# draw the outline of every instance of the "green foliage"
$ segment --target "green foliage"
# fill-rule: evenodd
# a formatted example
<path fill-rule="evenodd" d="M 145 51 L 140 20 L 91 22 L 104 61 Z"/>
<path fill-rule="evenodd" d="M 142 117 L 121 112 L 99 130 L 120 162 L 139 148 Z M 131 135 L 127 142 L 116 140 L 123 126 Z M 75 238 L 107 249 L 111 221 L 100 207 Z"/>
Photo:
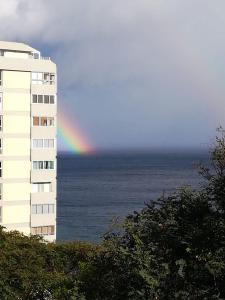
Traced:
<path fill-rule="evenodd" d="M 94 253 L 97 253 L 97 246 L 76 242 L 77 243 L 48 244 L 44 243 L 42 239 L 37 237 L 28 237 L 16 232 L 7 233 L 0 227 L 0 300 L 11 300 L 19 299 L 46 300 L 55 299 L 60 300 L 64 299 L 79 300 L 85 299 L 78 291 L 77 285 L 77 274 L 81 268 L 82 264 L 88 263 Z"/>
<path fill-rule="evenodd" d="M 42 239 L 37 237 L 27 237 L 17 232 L 6 232 L 0 227 L 0 300 L 130 300 L 170 300 L 179 299 L 184 300 L 225 299 L 225 140 L 224 131 L 220 129 L 220 137 L 217 138 L 215 147 L 211 150 L 211 166 L 208 168 L 201 166 L 200 172 L 205 180 L 204 184 L 200 190 L 182 189 L 168 197 L 163 196 L 157 200 L 148 204 L 143 210 L 129 215 L 120 226 L 115 227 L 106 234 L 101 245 L 95 245 L 79 242 L 48 244 L 44 243 Z"/>
<path fill-rule="evenodd" d="M 200 172 L 206 180 L 201 190 L 195 191 L 184 189 L 168 197 L 163 197 L 147 205 L 141 212 L 137 212 L 127 217 L 123 225 L 123 233 L 117 231 L 108 233 L 105 237 L 105 249 L 93 262 L 91 271 L 87 278 L 83 278 L 81 289 L 85 293 L 87 300 L 96 299 L 144 299 L 225 299 L 225 143 L 224 132 L 220 129 L 221 136 L 217 138 L 215 147 L 211 152 L 211 163 L 210 170 L 202 166 Z M 92 275 L 98 272 L 98 278 Z"/>

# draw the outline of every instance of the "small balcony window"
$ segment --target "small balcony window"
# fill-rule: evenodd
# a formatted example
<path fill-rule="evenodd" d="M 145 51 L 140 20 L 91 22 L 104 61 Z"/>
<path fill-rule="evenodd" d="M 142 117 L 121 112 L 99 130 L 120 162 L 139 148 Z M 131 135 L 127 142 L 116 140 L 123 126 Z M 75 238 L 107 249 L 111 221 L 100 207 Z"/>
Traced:
<path fill-rule="evenodd" d="M 49 95 L 44 95 L 44 102 L 45 104 L 49 104 L 50 100 L 49 102 L 50 98 L 49 100 Z"/>
<path fill-rule="evenodd" d="M 32 103 L 34 104 L 38 103 L 43 104 L 41 103 L 48 104 L 54 104 L 55 102 L 55 95 L 39 95 L 33 94 L 32 97 Z"/>
<path fill-rule="evenodd" d="M 2 222 L 2 206 L 0 206 L 0 222 Z"/>
<path fill-rule="evenodd" d="M 4 130 L 3 129 L 3 117 L 4 116 L 0 115 L 0 131 Z"/>
<path fill-rule="evenodd" d="M 37 95 L 32 95 L 32 103 L 38 103 L 38 99 Z"/>
<path fill-rule="evenodd" d="M 38 103 L 43 103 L 43 95 L 38 95 Z"/>
<path fill-rule="evenodd" d="M 4 139 L 0 138 L 0 154 L 2 154 L 2 144 L 3 140 Z"/>
<path fill-rule="evenodd" d="M 56 96 L 52 95 L 50 97 L 50 104 L 54 104 L 55 102 L 55 97 Z"/>
<path fill-rule="evenodd" d="M 3 108 L 3 95 L 4 94 L 0 93 L 0 110 L 4 109 Z"/>
<path fill-rule="evenodd" d="M 41 117 L 41 124 L 39 125 L 43 126 L 47 126 L 48 124 L 48 118 L 46 117 Z"/>
<path fill-rule="evenodd" d="M 0 161 L 0 178 L 2 178 L 2 161 Z"/>
<path fill-rule="evenodd" d="M 40 59 L 40 53 L 36 52 L 37 53 L 33 53 L 33 58 L 36 59 Z"/>
<path fill-rule="evenodd" d="M 39 117 L 33 117 L 33 126 L 39 126 Z"/>
<path fill-rule="evenodd" d="M 40 117 L 34 116 L 33 119 L 33 126 L 54 126 L 54 117 Z"/>
<path fill-rule="evenodd" d="M 55 227 L 53 226 L 41 226 L 39 227 L 32 227 L 31 230 L 31 234 L 34 235 L 54 235 L 55 229 Z"/>
<path fill-rule="evenodd" d="M 3 198 L 2 196 L 3 194 L 3 185 L 4 184 L 0 183 L 0 200 L 4 199 Z"/>
<path fill-rule="evenodd" d="M 44 73 L 43 77 L 44 81 L 45 84 L 49 84 L 51 85 L 55 84 L 55 74 L 51 73 Z"/>
<path fill-rule="evenodd" d="M 49 170 L 53 170 L 54 168 L 54 161 L 33 161 L 33 169 L 36 170 L 44 170 L 42 169 Z"/>
<path fill-rule="evenodd" d="M 43 73 L 39 72 L 32 72 L 32 84 L 42 84 L 43 82 Z"/>

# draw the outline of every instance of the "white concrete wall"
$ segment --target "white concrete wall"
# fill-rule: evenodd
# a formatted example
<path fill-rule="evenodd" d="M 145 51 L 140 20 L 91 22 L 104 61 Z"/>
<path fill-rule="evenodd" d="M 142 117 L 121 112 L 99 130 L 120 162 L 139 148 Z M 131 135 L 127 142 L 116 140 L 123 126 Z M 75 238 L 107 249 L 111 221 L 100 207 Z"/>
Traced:
<path fill-rule="evenodd" d="M 0 134 L 3 141 L 3 150 L 0 159 L 2 162 L 3 172 L 3 176 L 0 180 L 3 186 L 1 202 L 3 206 L 2 225 L 6 226 L 8 230 L 18 230 L 26 234 L 30 234 L 31 230 L 31 226 L 56 226 L 56 212 L 53 214 L 31 215 L 31 203 L 54 203 L 56 208 L 56 170 L 32 170 L 32 160 L 56 160 L 56 149 L 31 149 L 31 138 L 56 138 L 56 127 L 48 128 L 50 127 L 32 127 L 31 115 L 48 116 L 54 116 L 56 119 L 56 104 L 31 104 L 32 94 L 37 94 L 56 95 L 57 87 L 57 79 L 54 85 L 46 84 L 34 85 L 31 81 L 31 72 L 43 72 L 56 73 L 56 65 L 49 60 L 41 60 L 28 58 L 32 50 L 36 50 L 22 44 L 12 43 L 0 43 L 0 46 L 6 44 L 8 50 L 4 52 L 6 56 L 0 57 L 0 70 L 3 70 L 3 84 L 0 89 L 3 94 L 3 130 Z M 31 194 L 31 182 L 51 182 L 54 188 L 52 192 L 47 195 L 42 195 L 46 193 Z M 45 236 L 46 240 L 52 241 L 56 238 L 56 234 L 49 236 Z M 8 51 L 11 44 L 14 52 Z"/>

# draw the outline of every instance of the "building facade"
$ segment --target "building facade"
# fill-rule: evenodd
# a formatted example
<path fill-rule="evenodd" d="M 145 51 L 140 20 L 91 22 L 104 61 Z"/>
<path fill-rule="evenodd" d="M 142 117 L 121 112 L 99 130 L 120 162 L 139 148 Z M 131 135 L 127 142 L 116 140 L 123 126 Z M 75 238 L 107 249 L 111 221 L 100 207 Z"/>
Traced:
<path fill-rule="evenodd" d="M 28 235 L 43 235 L 44 239 L 48 241 L 54 241 L 56 238 L 56 168 L 57 100 L 57 81 L 56 66 L 49 58 L 45 58 L 41 56 L 40 52 L 27 45 L 20 43 L 4 42 L 0 41 L 0 225 L 4 226 L 8 230 L 17 230 Z"/>

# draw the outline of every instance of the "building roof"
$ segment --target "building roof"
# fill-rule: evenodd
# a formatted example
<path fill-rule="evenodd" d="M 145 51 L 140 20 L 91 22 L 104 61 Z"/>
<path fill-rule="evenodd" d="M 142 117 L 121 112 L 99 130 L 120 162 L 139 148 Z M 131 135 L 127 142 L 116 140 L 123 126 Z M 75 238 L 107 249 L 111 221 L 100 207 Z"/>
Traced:
<path fill-rule="evenodd" d="M 29 52 L 40 52 L 35 49 L 23 43 L 11 42 L 4 41 L 0 41 L 0 50 L 8 50 L 12 51 Z"/>

